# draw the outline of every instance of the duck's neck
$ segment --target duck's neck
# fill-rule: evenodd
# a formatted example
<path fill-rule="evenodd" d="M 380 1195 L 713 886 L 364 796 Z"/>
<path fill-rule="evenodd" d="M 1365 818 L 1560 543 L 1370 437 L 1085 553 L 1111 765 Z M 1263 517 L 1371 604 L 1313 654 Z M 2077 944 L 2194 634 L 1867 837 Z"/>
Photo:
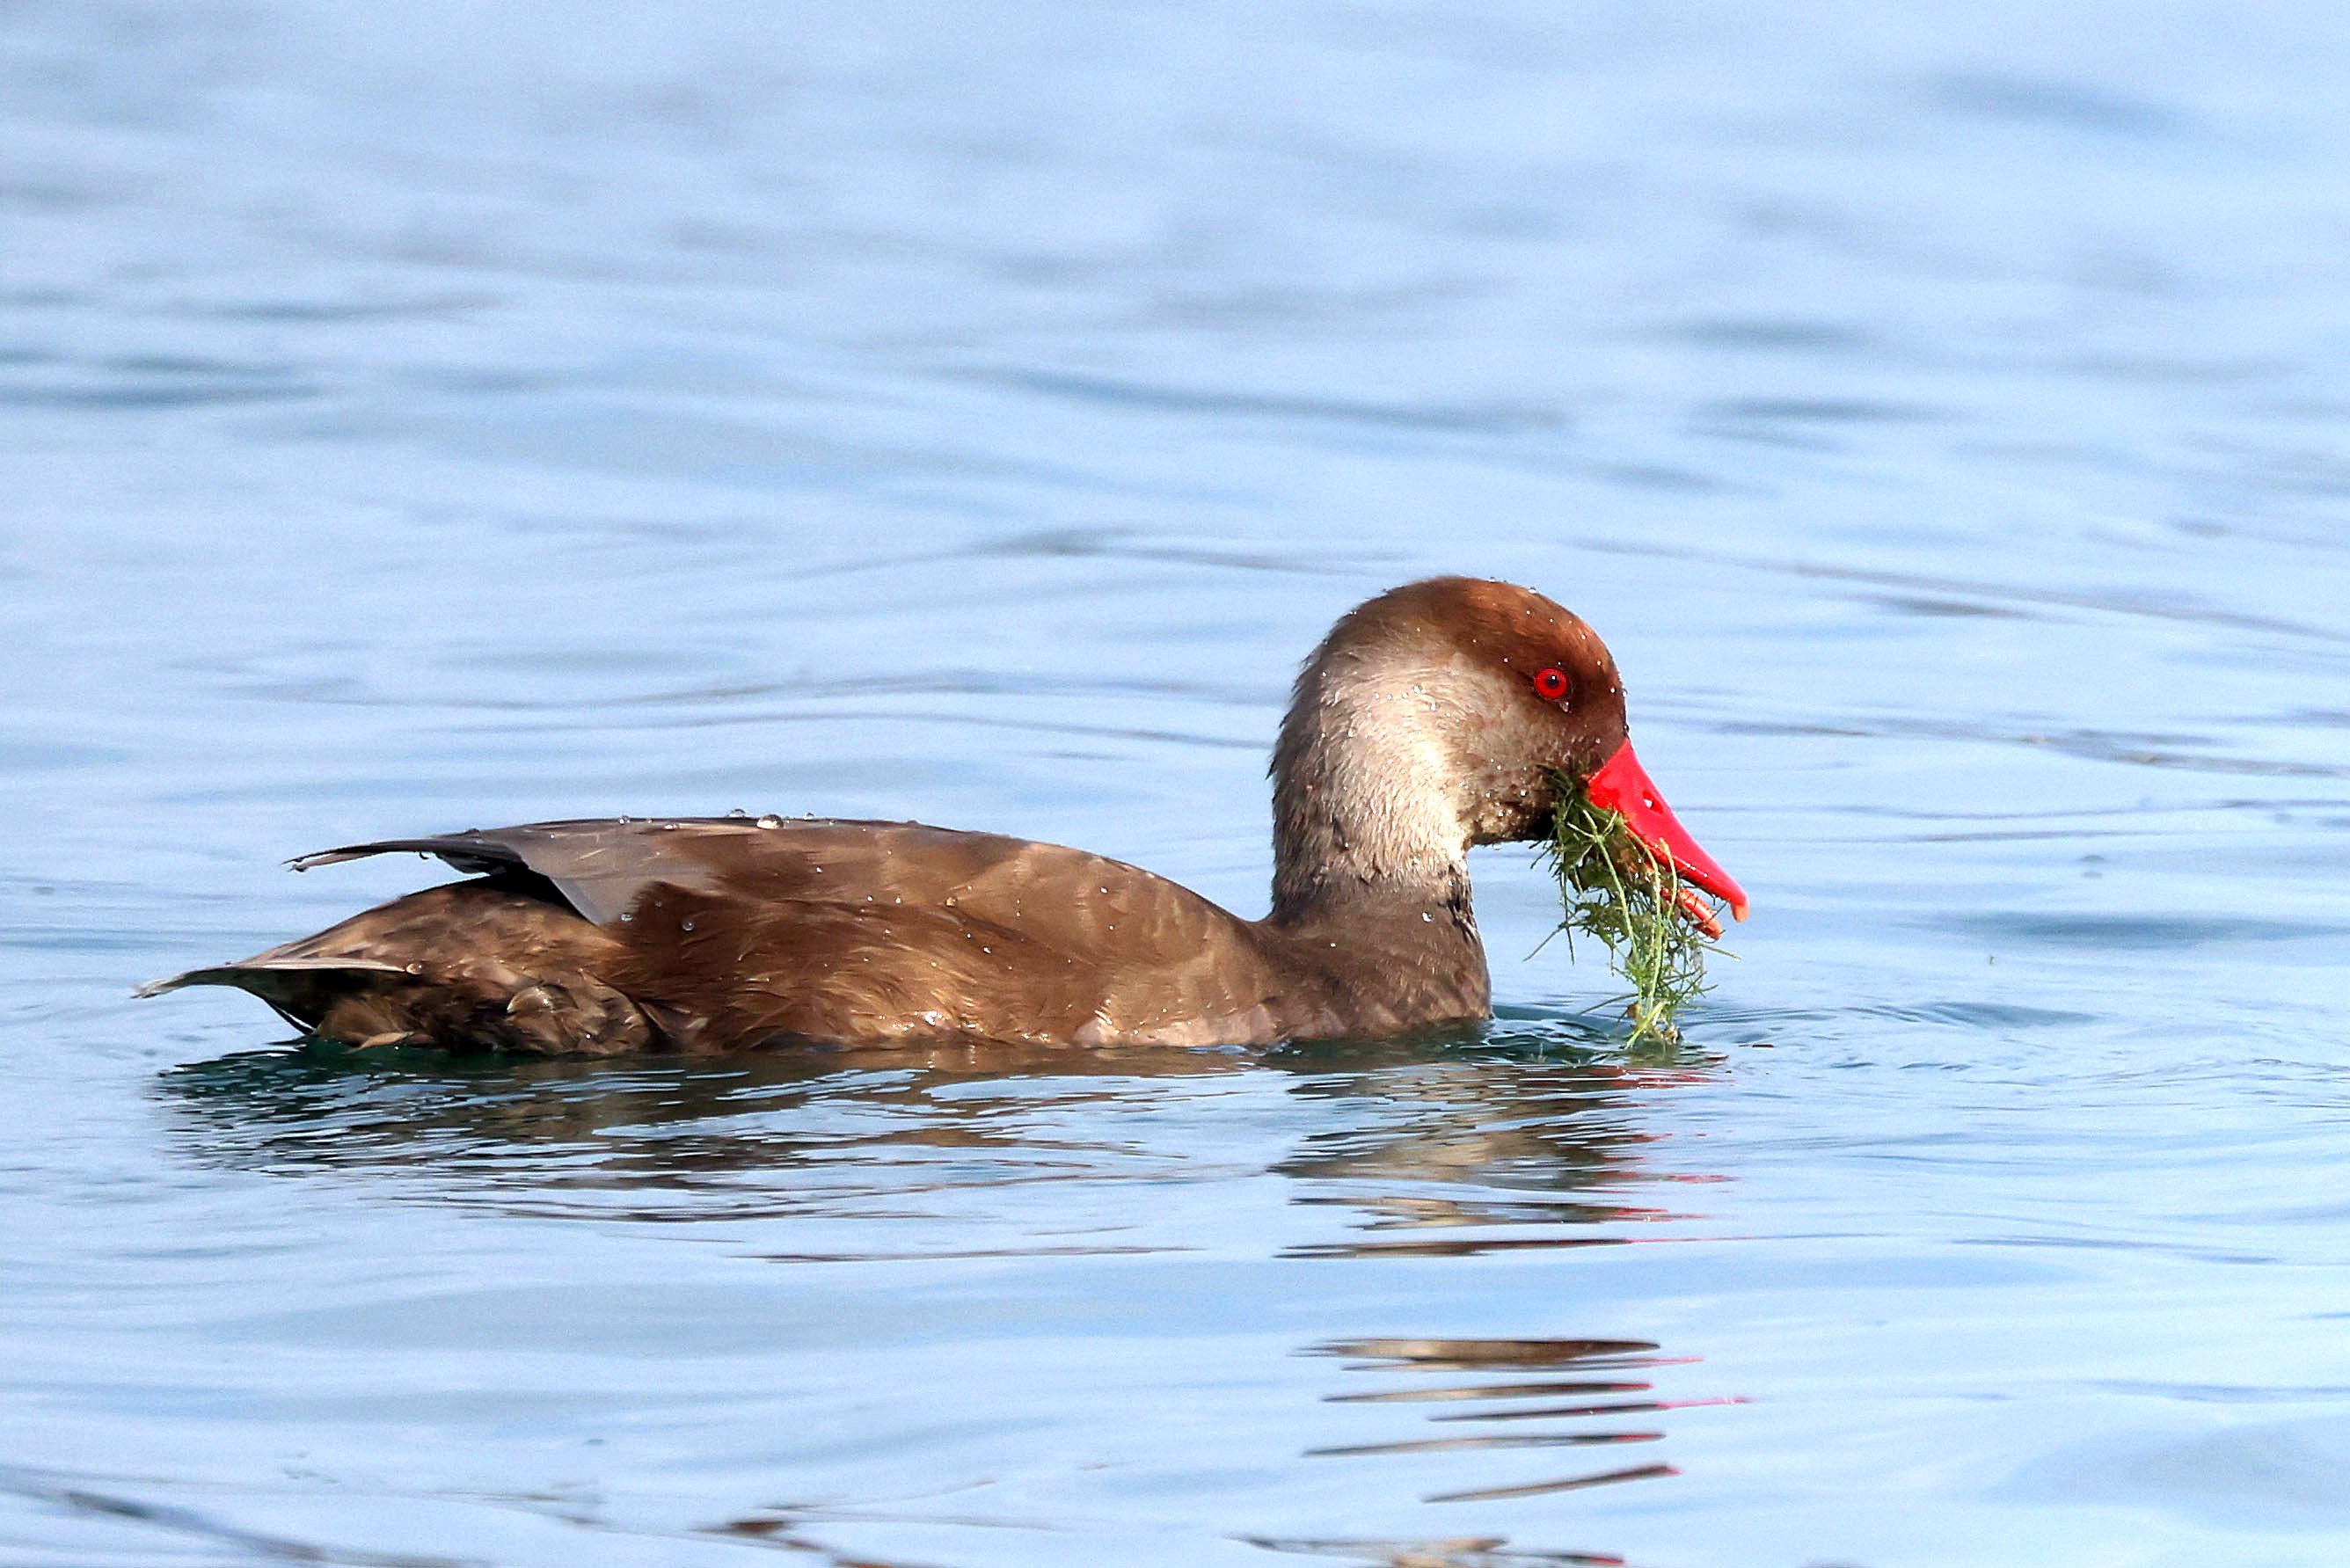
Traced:
<path fill-rule="evenodd" d="M 1367 658 L 1326 647 L 1301 677 L 1274 756 L 1274 876 L 1270 922 L 1285 928 L 1426 915 L 1475 940 L 1465 859 L 1469 840 L 1458 750 L 1446 727 L 1457 719 L 1451 673 L 1439 665 Z"/>

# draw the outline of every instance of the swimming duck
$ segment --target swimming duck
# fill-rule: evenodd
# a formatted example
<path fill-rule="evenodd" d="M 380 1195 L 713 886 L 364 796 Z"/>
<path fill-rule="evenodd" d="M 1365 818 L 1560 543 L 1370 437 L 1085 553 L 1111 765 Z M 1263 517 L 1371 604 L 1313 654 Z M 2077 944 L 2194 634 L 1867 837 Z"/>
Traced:
<path fill-rule="evenodd" d="M 435 855 L 469 878 L 412 893 L 237 963 L 197 969 L 142 989 L 142 996 L 204 983 L 241 987 L 313 1035 L 363 1047 L 416 1045 L 575 1055 L 724 1050 L 779 1042 L 932 1043 L 959 1037 L 1045 1044 L 1236 1044 L 1394 1032 L 1490 1015 L 1490 977 L 1471 905 L 1465 856 L 1471 846 L 1546 837 L 1561 778 L 1624 815 L 1645 846 L 1742 919 L 1747 898 L 1678 823 L 1630 749 L 1621 682 L 1611 655 L 1584 621 L 1536 592 L 1502 582 L 1447 576 L 1395 587 L 1346 614 L 1303 666 L 1273 754 L 1274 870 L 1271 912 L 1251 921 L 1146 870 L 1074 848 L 909 823 L 749 816 L 562 821 L 353 845 L 295 859 L 298 870 L 400 850 Z"/>

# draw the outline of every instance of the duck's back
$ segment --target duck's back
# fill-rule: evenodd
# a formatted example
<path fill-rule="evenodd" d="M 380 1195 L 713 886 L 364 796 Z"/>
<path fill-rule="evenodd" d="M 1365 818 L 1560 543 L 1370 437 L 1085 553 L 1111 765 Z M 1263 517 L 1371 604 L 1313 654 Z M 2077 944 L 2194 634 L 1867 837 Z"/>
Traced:
<path fill-rule="evenodd" d="M 411 895 L 256 958 L 164 983 L 232 983 L 257 992 L 297 1022 L 339 1039 L 598 1053 L 648 1048 L 725 1049 L 788 1036 L 832 1042 L 957 1036 L 1089 1044 L 1255 1043 L 1279 1038 L 1318 1002 L 1283 992 L 1261 930 L 1177 885 L 1131 866 L 1073 848 L 911 824 L 768 817 L 561 822 L 349 846 L 297 861 L 304 867 L 390 851 L 419 850 L 484 877 Z"/>

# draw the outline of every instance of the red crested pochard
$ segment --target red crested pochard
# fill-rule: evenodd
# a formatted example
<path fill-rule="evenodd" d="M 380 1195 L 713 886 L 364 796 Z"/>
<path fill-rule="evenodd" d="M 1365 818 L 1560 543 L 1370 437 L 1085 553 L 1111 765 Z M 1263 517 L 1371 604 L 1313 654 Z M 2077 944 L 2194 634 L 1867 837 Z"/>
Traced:
<path fill-rule="evenodd" d="M 1678 824 L 1629 748 L 1621 684 L 1612 657 L 1585 622 L 1538 594 L 1503 582 L 1440 577 L 1386 592 L 1344 616 L 1303 668 L 1273 756 L 1274 874 L 1270 914 L 1248 921 L 1149 871 L 1072 848 L 906 823 L 746 817 L 556 822 L 356 845 L 296 859 L 300 869 L 397 850 L 428 852 L 472 877 L 401 898 L 242 962 L 187 971 L 140 993 L 215 983 L 244 988 L 313 1035 L 366 1047 L 401 1044 L 593 1055 L 654 1050 L 714 1051 L 781 1041 L 931 1043 L 957 1037 L 1045 1044 L 1239 1044 L 1389 1032 L 1490 1015 L 1490 981 L 1465 871 L 1471 846 L 1546 837 L 1559 777 L 1626 815 L 1642 842 L 1742 919 L 1746 897 Z"/>

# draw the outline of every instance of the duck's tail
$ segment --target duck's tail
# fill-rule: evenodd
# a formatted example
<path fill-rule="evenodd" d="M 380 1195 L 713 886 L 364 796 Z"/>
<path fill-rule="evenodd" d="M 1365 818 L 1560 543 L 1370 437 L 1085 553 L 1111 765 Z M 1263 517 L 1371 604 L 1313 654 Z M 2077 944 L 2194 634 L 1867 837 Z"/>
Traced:
<path fill-rule="evenodd" d="M 566 906 L 494 877 L 432 888 L 372 909 L 328 929 L 234 963 L 200 968 L 140 988 L 134 994 L 146 998 L 195 984 L 244 989 L 307 1033 L 357 1046 L 426 1045 L 456 1050 L 504 1050 L 551 1055 L 608 1055 L 660 1048 L 662 1033 L 636 1003 L 599 978 L 621 950 L 614 938 Z"/>

